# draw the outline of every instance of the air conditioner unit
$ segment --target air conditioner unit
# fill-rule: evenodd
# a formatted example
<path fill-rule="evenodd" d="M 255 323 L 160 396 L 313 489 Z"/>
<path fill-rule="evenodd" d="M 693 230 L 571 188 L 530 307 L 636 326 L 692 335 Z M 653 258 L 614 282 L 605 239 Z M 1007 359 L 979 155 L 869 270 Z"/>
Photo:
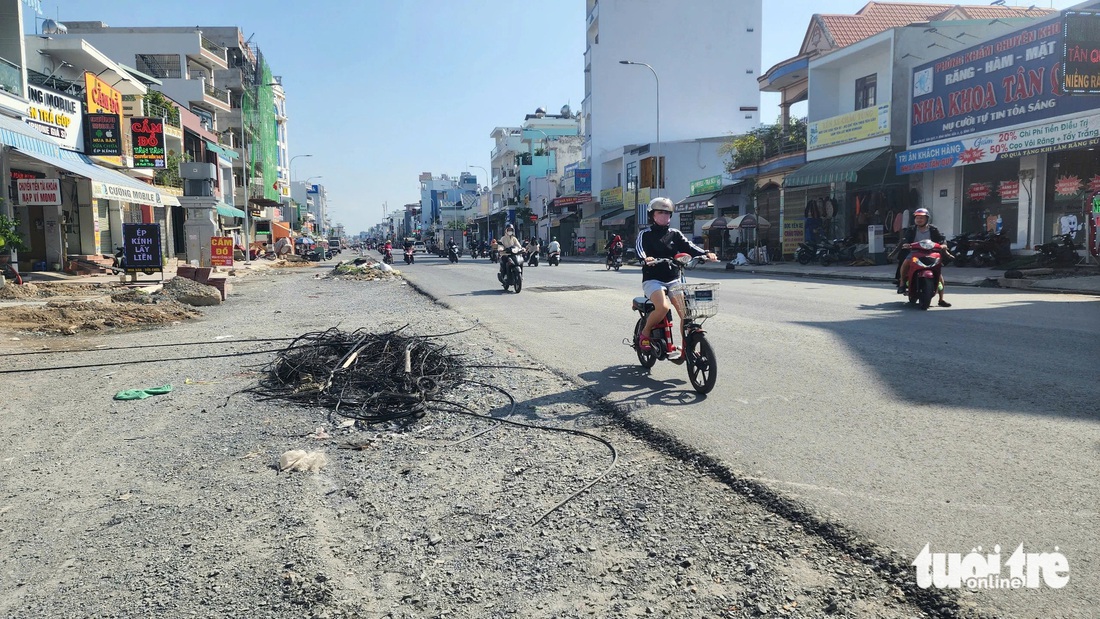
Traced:
<path fill-rule="evenodd" d="M 214 164 L 210 163 L 204 163 L 184 162 L 180 164 L 180 178 L 190 180 L 214 180 L 216 177 L 216 170 Z"/>

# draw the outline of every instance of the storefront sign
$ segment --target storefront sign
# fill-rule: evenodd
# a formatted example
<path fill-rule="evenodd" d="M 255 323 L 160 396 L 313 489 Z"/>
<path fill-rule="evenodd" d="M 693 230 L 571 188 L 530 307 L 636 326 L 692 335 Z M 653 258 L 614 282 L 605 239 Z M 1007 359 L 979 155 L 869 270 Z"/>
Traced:
<path fill-rule="evenodd" d="M 91 184 L 93 198 L 110 200 L 155 206 L 165 206 L 166 204 L 161 194 L 157 191 L 140 189 L 94 181 Z"/>
<path fill-rule="evenodd" d="M 809 123 L 807 134 L 807 150 L 813 150 L 890 134 L 890 104 L 884 104 Z"/>
<path fill-rule="evenodd" d="M 21 170 L 13 168 L 10 171 L 10 176 L 12 180 L 27 179 L 41 179 L 45 178 L 45 174 L 40 172 Z"/>
<path fill-rule="evenodd" d="M 795 221 L 784 220 L 783 229 L 783 254 L 794 254 L 798 249 L 799 244 L 805 241 L 805 221 L 802 219 Z"/>
<path fill-rule="evenodd" d="M 991 188 L 989 184 L 985 183 L 973 183 L 969 185 L 967 192 L 967 196 L 970 201 L 980 202 L 986 199 L 991 194 Z"/>
<path fill-rule="evenodd" d="M 76 150 L 82 147 L 82 105 L 80 101 L 53 91 L 41 87 L 27 84 L 27 98 L 30 102 L 26 122 L 42 133 L 54 138 L 65 148 Z"/>
<path fill-rule="evenodd" d="M 591 201 L 591 195 L 586 193 L 586 194 L 567 196 L 559 196 L 553 200 L 553 206 L 560 207 L 582 204 Z"/>
<path fill-rule="evenodd" d="M 211 237 L 211 266 L 233 266 L 233 237 Z"/>
<path fill-rule="evenodd" d="M 120 92 L 90 72 L 85 72 L 84 76 L 86 91 L 86 105 L 89 113 L 101 113 L 112 114 L 122 116 L 122 96 Z"/>
<path fill-rule="evenodd" d="M 896 173 L 902 175 L 1018 157 L 1091 146 L 1100 145 L 1100 114 L 983 135 L 937 145 L 914 149 L 896 154 Z"/>
<path fill-rule="evenodd" d="M 1002 202 L 1009 202 L 1018 201 L 1019 195 L 1020 184 L 1018 180 L 1012 181 L 1001 181 L 998 185 L 998 194 Z"/>
<path fill-rule="evenodd" d="M 149 272 L 162 270 L 163 265 L 161 251 L 160 225 L 156 224 L 144 224 L 128 223 L 123 225 L 124 247 L 126 272 Z"/>
<path fill-rule="evenodd" d="M 146 117 L 135 117 L 128 119 L 132 136 L 134 168 L 166 168 L 166 155 L 164 139 L 163 119 Z"/>
<path fill-rule="evenodd" d="M 620 186 L 609 189 L 601 190 L 600 195 L 600 201 L 601 207 L 606 208 L 623 205 L 623 188 Z"/>
<path fill-rule="evenodd" d="M 1063 196 L 1074 196 L 1081 190 L 1082 182 L 1080 178 L 1075 175 L 1059 176 L 1054 185 L 1055 194 Z"/>
<path fill-rule="evenodd" d="M 104 113 L 90 113 L 85 115 L 85 153 L 92 156 L 120 156 L 122 151 L 122 137 L 120 127 L 120 117 L 114 114 Z"/>
<path fill-rule="evenodd" d="M 635 189 L 628 190 L 624 193 L 623 202 L 625 210 L 629 211 L 634 209 L 638 205 L 647 206 L 651 198 L 651 188 L 647 187 L 643 187 Z"/>
<path fill-rule="evenodd" d="M 689 184 L 689 196 L 718 191 L 722 188 L 722 179 L 721 175 L 718 175 L 692 181 Z"/>
<path fill-rule="evenodd" d="M 60 180 L 53 178 L 43 178 L 39 179 L 16 179 L 17 191 L 20 206 L 61 206 Z"/>
<path fill-rule="evenodd" d="M 1069 94 L 1100 94 L 1100 13 L 1067 11 L 1064 15 L 1063 77 L 1063 91 Z"/>
<path fill-rule="evenodd" d="M 1066 96 L 1062 90 L 1061 63 L 1064 37 L 1062 19 L 1054 18 L 916 67 L 912 75 L 912 104 L 910 108 L 910 144 L 915 145 L 975 134 L 1009 129 L 1079 112 L 1095 111 L 1096 101 L 1088 97 Z"/>
<path fill-rule="evenodd" d="M 578 169 L 575 170 L 574 177 L 574 190 L 578 192 L 591 192 L 591 169 Z"/>
<path fill-rule="evenodd" d="M 1100 193 L 1100 175 L 1095 175 L 1089 179 L 1088 184 L 1088 193 L 1094 194 Z"/>

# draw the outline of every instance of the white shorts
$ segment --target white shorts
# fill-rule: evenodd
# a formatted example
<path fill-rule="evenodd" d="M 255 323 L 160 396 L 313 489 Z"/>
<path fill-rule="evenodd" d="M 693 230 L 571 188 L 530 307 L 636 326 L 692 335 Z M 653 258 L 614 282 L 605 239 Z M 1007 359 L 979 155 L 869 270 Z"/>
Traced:
<path fill-rule="evenodd" d="M 671 286 L 679 284 L 679 279 L 668 282 L 662 282 L 658 280 L 647 280 L 643 281 L 643 294 L 647 299 L 651 298 L 652 294 L 658 290 L 663 289 L 667 289 Z M 682 292 L 677 292 L 676 296 L 682 296 Z"/>

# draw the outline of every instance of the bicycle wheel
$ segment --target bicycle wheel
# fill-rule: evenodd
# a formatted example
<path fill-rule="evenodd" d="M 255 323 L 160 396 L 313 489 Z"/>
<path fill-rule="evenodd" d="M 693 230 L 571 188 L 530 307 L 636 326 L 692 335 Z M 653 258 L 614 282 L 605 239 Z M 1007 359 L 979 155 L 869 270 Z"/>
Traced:
<path fill-rule="evenodd" d="M 638 335 L 645 324 L 646 319 L 643 317 L 638 320 L 633 331 L 634 335 L 633 346 L 637 354 L 640 365 L 646 368 L 652 368 L 657 360 L 657 352 L 651 348 L 648 352 L 642 350 L 638 344 Z"/>
<path fill-rule="evenodd" d="M 689 379 L 695 391 L 701 394 L 707 394 L 715 387 L 717 376 L 717 362 L 712 348 L 703 333 L 697 333 L 689 336 L 685 350 L 687 370 Z"/>

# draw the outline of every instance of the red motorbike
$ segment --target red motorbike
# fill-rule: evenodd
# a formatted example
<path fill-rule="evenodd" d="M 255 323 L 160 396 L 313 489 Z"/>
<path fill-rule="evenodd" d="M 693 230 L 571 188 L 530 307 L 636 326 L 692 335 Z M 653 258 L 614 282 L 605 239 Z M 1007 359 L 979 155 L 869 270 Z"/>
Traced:
<path fill-rule="evenodd" d="M 916 305 L 922 310 L 928 310 L 932 299 L 937 293 L 943 264 L 942 253 L 946 250 L 946 246 L 927 239 L 909 245 L 910 254 L 907 259 L 910 263 L 908 278 L 905 291 L 910 305 Z"/>

